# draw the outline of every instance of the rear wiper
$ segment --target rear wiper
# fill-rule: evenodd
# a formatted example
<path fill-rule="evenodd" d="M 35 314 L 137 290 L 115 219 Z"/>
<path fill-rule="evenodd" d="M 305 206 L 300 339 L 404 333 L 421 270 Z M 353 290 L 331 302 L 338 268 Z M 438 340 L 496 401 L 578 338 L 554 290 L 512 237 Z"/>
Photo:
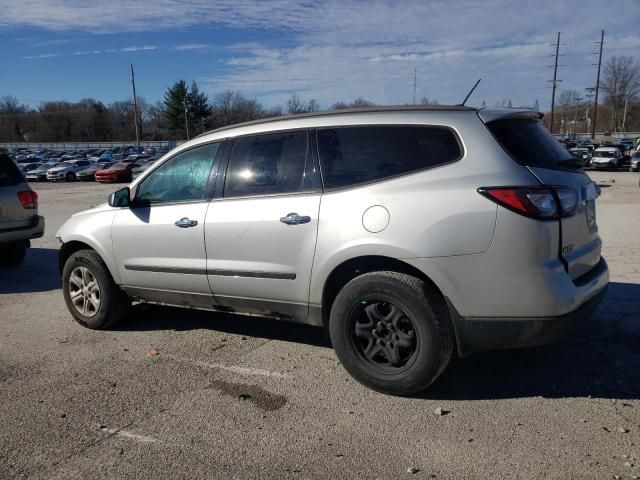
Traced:
<path fill-rule="evenodd" d="M 575 167 L 580 169 L 584 168 L 585 164 L 586 163 L 582 160 L 575 158 L 567 158 L 569 159 L 562 160 L 558 162 L 557 163 L 558 166 Z"/>

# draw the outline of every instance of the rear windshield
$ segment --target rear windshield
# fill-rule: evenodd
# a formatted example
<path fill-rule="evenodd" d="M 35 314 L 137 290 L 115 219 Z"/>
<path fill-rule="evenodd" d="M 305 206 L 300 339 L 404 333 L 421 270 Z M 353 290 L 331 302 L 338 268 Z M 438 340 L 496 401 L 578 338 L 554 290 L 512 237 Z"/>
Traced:
<path fill-rule="evenodd" d="M 9 156 L 4 154 L 0 154 L 0 187 L 14 186 L 24 182 L 23 177 L 19 169 L 10 158 Z"/>
<path fill-rule="evenodd" d="M 486 125 L 513 159 L 519 163 L 526 166 L 553 169 L 559 168 L 563 169 L 570 168 L 570 164 L 560 162 L 573 159 L 569 153 L 548 131 L 538 119 L 504 119 L 490 122 Z"/>

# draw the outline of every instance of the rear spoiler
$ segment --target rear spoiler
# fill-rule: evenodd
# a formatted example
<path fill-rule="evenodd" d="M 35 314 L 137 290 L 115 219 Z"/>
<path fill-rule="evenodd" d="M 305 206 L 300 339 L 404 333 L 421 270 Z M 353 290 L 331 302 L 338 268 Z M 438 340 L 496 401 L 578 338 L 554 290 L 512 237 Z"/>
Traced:
<path fill-rule="evenodd" d="M 495 109 L 482 109 L 478 111 L 478 115 L 484 123 L 487 123 L 498 120 L 515 119 L 536 119 L 540 120 L 544 117 L 544 113 L 538 111 L 522 109 L 507 109 L 497 108 Z"/>

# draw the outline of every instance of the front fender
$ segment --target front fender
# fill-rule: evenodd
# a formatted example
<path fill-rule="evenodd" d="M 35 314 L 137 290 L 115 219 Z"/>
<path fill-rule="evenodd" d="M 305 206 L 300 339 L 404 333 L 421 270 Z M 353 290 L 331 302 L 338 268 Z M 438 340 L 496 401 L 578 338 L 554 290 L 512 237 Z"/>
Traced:
<path fill-rule="evenodd" d="M 87 245 L 98 253 L 107 267 L 116 284 L 121 284 L 121 279 L 116 265 L 111 235 L 112 224 L 115 217 L 115 210 L 103 210 L 92 212 L 90 211 L 85 214 L 78 215 L 71 218 L 61 226 L 56 235 L 63 244 L 71 242 L 81 242 Z"/>

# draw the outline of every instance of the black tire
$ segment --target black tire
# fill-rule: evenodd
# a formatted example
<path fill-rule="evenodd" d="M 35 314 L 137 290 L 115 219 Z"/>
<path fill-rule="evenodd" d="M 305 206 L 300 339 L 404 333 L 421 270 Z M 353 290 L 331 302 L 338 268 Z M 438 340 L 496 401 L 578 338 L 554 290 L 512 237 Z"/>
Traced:
<path fill-rule="evenodd" d="M 66 174 L 66 178 L 65 176 L 67 182 L 71 182 L 76 180 L 76 175 L 72 172 L 70 172 Z"/>
<path fill-rule="evenodd" d="M 108 269 L 98 254 L 94 250 L 84 249 L 73 253 L 67 260 L 64 266 L 62 276 L 62 285 L 65 302 L 74 319 L 83 326 L 92 329 L 106 329 L 123 320 L 129 312 L 131 307 L 131 300 L 114 282 Z M 87 315 L 77 309 L 72 299 L 70 286 L 73 282 L 70 277 L 78 269 L 86 268 L 97 282 L 98 288 L 98 302 L 99 306 Z"/>
<path fill-rule="evenodd" d="M 24 261 L 29 243 L 25 241 L 21 241 L 3 245 L 0 245 L 0 266 L 10 267 L 19 265 Z"/>
<path fill-rule="evenodd" d="M 420 279 L 404 274 L 388 271 L 381 271 L 364 274 L 350 281 L 338 294 L 332 306 L 329 324 L 330 336 L 336 353 L 346 370 L 360 383 L 379 392 L 402 396 L 414 395 L 426 389 L 446 368 L 453 354 L 455 341 L 448 313 L 441 295 Z M 366 338 L 368 328 L 371 328 L 371 338 Z M 371 359 L 371 351 L 379 350 Z M 396 319 L 385 322 L 389 318 Z"/>

